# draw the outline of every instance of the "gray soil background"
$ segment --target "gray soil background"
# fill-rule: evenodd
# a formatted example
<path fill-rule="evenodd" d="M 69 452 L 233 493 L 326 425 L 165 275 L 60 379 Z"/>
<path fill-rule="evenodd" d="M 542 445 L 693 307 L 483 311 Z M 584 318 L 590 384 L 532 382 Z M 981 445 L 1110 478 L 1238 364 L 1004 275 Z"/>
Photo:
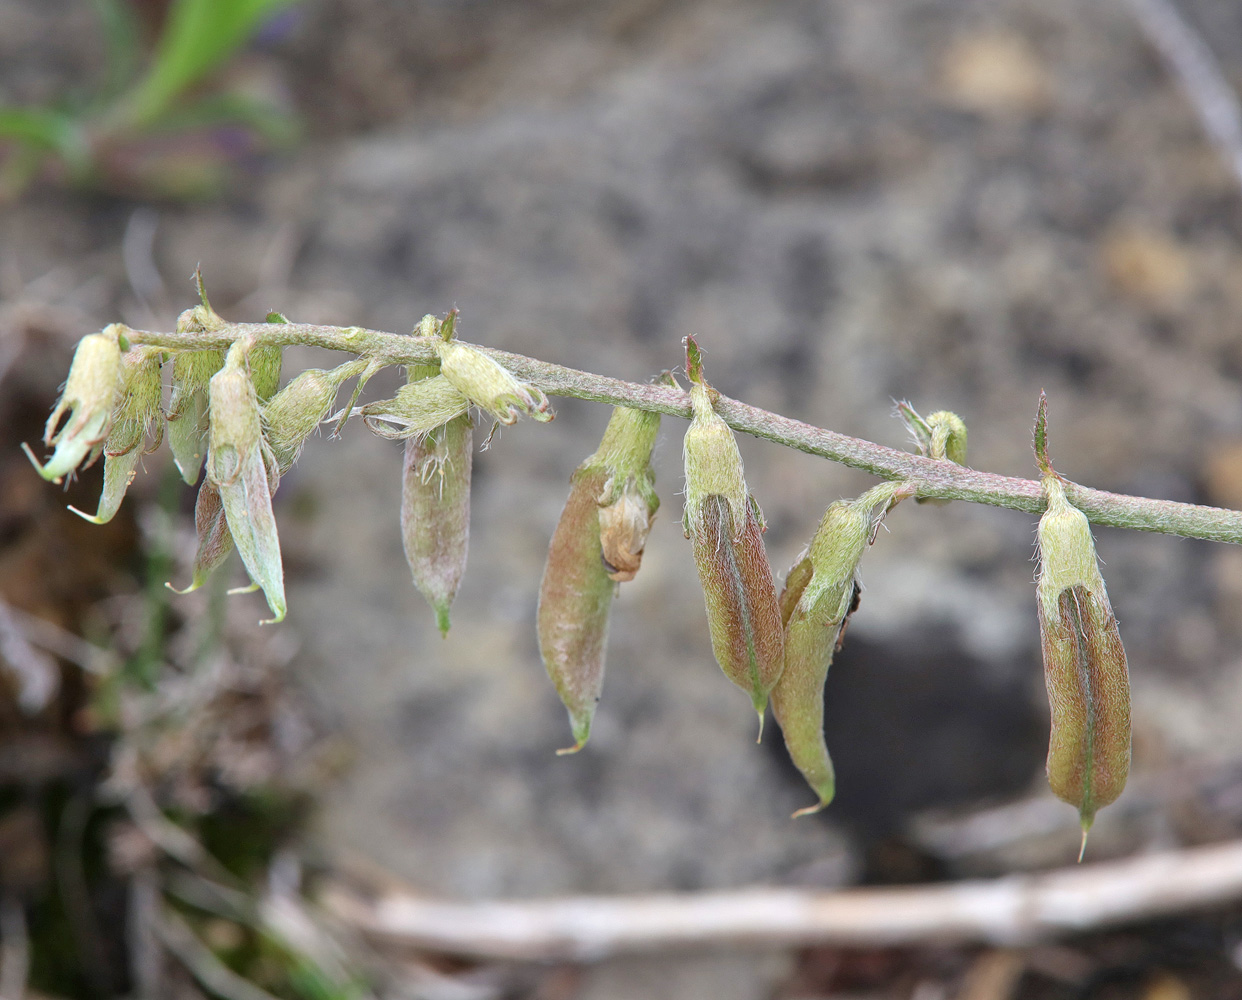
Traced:
<path fill-rule="evenodd" d="M 1242 194 L 1122 0 L 897 0 L 425 4 L 325 0 L 304 4 L 292 35 L 251 67 L 288 83 L 312 130 L 304 146 L 224 202 L 198 206 L 102 202 L 42 189 L 0 213 L 3 337 L 44 331 L 44 361 L 26 357 L 11 376 L 53 390 L 75 337 L 113 320 L 166 329 L 192 300 L 188 274 L 201 263 L 215 307 L 239 321 L 280 309 L 294 319 L 409 331 L 425 313 L 460 308 L 463 339 L 638 382 L 679 364 L 686 332 L 700 339 L 710 380 L 727 395 L 848 434 L 908 447 L 893 401 L 958 412 L 969 426 L 972 467 L 1032 477 L 1031 428 L 1040 388 L 1048 390 L 1052 458 L 1065 477 L 1103 490 L 1242 507 Z M 680 527 L 680 420 L 666 417 L 655 461 L 662 506 L 641 571 L 615 601 L 605 692 L 589 747 L 563 758 L 569 726 L 538 659 L 533 622 L 543 558 L 575 465 L 595 448 L 607 408 L 559 399 L 553 424 L 518 423 L 476 454 L 470 564 L 446 641 L 409 580 L 398 531 L 401 449 L 351 425 L 341 441 L 313 441 L 277 496 L 297 654 L 288 666 L 350 749 L 349 771 L 324 791 L 315 837 L 326 853 L 367 857 L 431 894 L 470 899 L 782 884 L 830 886 L 911 872 L 937 851 L 927 815 L 1026 799 L 1047 836 L 961 862 L 948 847 L 937 860 L 959 874 L 1068 863 L 1077 849 L 1077 818 L 1043 784 L 1047 721 L 1034 608 L 1033 518 L 980 505 L 900 506 L 865 559 L 863 602 L 827 685 L 829 742 L 840 773 L 840 801 L 819 818 L 789 820 L 810 798 L 770 727 L 757 747 L 753 711 L 713 663 L 694 566 Z M 1096 541 L 1131 662 L 1136 730 L 1132 797 L 1100 815 L 1094 857 L 1211 839 L 1237 828 L 1236 793 L 1205 812 L 1183 775 L 1242 761 L 1242 549 L 1100 528 Z M 740 442 L 779 580 L 830 501 L 868 488 L 871 477 L 748 438 Z M 38 96 L 37 42 L 53 17 L 63 61 L 90 57 L 80 9 L 0 2 L 0 60 Z M 762 963 L 685 962 L 653 988 L 609 986 L 607 966 L 584 996 L 761 996 Z M 1183 3 L 1235 84 L 1242 84 L 1242 6 L 1202 0 Z M 123 258 L 126 232 L 148 275 Z M 326 359 L 299 351 L 285 371 Z M 259 601 L 235 599 L 257 622 Z"/>

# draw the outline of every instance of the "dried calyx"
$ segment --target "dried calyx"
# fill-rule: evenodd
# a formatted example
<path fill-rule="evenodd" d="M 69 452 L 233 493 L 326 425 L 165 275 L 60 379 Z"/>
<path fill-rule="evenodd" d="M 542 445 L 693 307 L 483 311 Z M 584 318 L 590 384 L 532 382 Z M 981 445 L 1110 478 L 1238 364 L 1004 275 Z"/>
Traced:
<path fill-rule="evenodd" d="M 441 374 L 473 405 L 485 411 L 498 423 L 509 425 L 515 422 L 519 414 L 525 414 L 539 421 L 550 421 L 554 416 L 546 396 L 542 391 L 517 379 L 506 369 L 479 349 L 455 340 L 455 309 L 440 326 L 435 346 L 440 359 Z"/>
<path fill-rule="evenodd" d="M 164 424 L 160 408 L 162 387 L 161 376 L 162 352 L 151 348 L 137 347 L 122 354 L 115 407 L 111 419 L 111 428 L 104 444 L 104 484 L 96 513 L 91 515 L 70 507 L 75 513 L 96 524 L 106 523 L 116 514 L 143 455 L 155 449 L 162 439 Z"/>
<path fill-rule="evenodd" d="M 64 389 L 45 426 L 44 445 L 54 448 L 54 454 L 42 465 L 26 445 L 22 447 L 44 480 L 58 482 L 81 466 L 92 464 L 99 455 L 110 432 L 120 379 L 122 344 L 126 339 L 126 328 L 116 323 L 99 333 L 87 335 L 79 342 Z"/>

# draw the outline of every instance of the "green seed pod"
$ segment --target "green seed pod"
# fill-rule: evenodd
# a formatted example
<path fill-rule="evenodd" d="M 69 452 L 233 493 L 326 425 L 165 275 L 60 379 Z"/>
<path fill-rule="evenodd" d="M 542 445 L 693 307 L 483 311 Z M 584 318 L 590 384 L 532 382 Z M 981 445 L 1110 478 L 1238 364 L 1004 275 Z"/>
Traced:
<path fill-rule="evenodd" d="M 117 404 L 112 419 L 112 428 L 104 446 L 104 484 L 96 515 L 89 515 L 73 507 L 68 508 L 96 525 L 105 523 L 114 517 L 134 476 L 142 455 L 157 448 L 162 438 L 163 425 L 160 407 L 162 390 L 161 369 L 163 356 L 160 350 L 140 347 L 127 352 L 122 356 Z M 155 433 L 153 443 L 142 448 L 154 427 Z"/>
<path fill-rule="evenodd" d="M 393 399 L 374 402 L 362 407 L 360 412 L 368 428 L 378 435 L 390 439 L 404 439 L 425 434 L 467 413 L 471 403 L 444 375 L 408 382 Z"/>
<path fill-rule="evenodd" d="M 598 450 L 580 465 L 571 479 L 571 491 L 552 538 L 541 585 L 537 617 L 539 645 L 545 668 L 568 712 L 575 744 L 559 753 L 577 752 L 587 743 L 603 684 L 607 633 L 612 600 L 619 581 L 632 579 L 639 567 L 648 532 L 659 502 L 655 495 L 650 460 L 659 425 L 659 415 L 624 407 L 615 408 Z"/>
<path fill-rule="evenodd" d="M 281 556 L 272 505 L 267 466 L 263 455 L 261 419 L 258 401 L 245 364 L 244 347 L 239 343 L 231 349 L 223 369 L 211 378 L 209 389 L 210 430 L 207 463 L 207 478 L 219 492 L 229 531 L 252 580 L 262 588 L 274 616 L 269 623 L 281 622 L 286 613 Z"/>
<path fill-rule="evenodd" d="M 684 442 L 686 485 L 683 523 L 686 535 L 691 541 L 705 599 L 714 655 L 727 677 L 749 694 L 761 722 L 770 692 L 779 680 L 783 667 L 783 633 L 773 578 L 762 541 L 763 527 L 757 506 L 746 487 L 740 454 L 731 430 L 713 408 L 710 388 L 703 380 L 698 348 L 693 339 L 687 336 L 687 371 L 693 383 L 690 392 L 693 414 Z"/>
<path fill-rule="evenodd" d="M 403 468 L 401 523 L 404 550 L 415 585 L 432 606 L 442 635 L 447 635 L 450 625 L 450 609 L 465 570 L 468 549 L 472 466 L 472 426 L 470 416 L 463 412 L 438 427 L 406 438 Z M 412 385 L 436 380 L 434 365 L 409 366 Z"/>
<path fill-rule="evenodd" d="M 207 450 L 208 412 L 208 385 L 211 378 L 223 365 L 225 352 L 221 350 L 183 351 L 173 358 L 172 391 L 168 416 L 168 436 L 175 463 L 184 481 L 189 485 L 196 483 Z"/>
<path fill-rule="evenodd" d="M 815 805 L 796 811 L 795 817 L 817 812 L 832 800 L 835 790 L 835 774 L 825 741 L 823 722 L 824 684 L 835 652 L 839 647 L 849 616 L 857 608 L 859 593 L 857 567 L 876 527 L 875 509 L 882 504 L 886 511 L 901 489 L 900 484 L 884 483 L 853 501 L 838 501 L 827 508 L 806 551 L 790 571 L 779 600 L 785 631 L 785 667 L 780 680 L 772 692 L 773 713 L 781 728 L 789 755 L 820 800 Z"/>
<path fill-rule="evenodd" d="M 248 359 L 251 378 L 256 398 L 260 403 L 264 403 L 274 396 L 279 386 L 282 362 L 282 350 L 279 346 L 255 347 L 249 352 Z M 288 322 L 282 318 L 279 322 Z"/>
<path fill-rule="evenodd" d="M 1087 517 L 1068 501 L 1062 480 L 1050 471 L 1042 478 L 1048 505 L 1037 530 L 1040 564 L 1037 608 L 1052 725 L 1047 763 L 1048 779 L 1055 795 L 1079 809 L 1084 842 L 1097 810 L 1113 802 L 1121 793 L 1127 781 L 1131 753 L 1129 680 L 1126 657 L 1098 564 Z"/>
<path fill-rule="evenodd" d="M 64 389 L 45 426 L 44 444 L 55 448 L 53 456 L 41 466 L 27 445 L 22 447 L 44 480 L 58 482 L 85 462 L 88 466 L 97 458 L 111 430 L 114 408 L 118 393 L 121 364 L 121 341 L 127 329 L 120 324 L 112 324 L 100 333 L 86 335 L 78 344 Z M 69 416 L 59 427 L 67 412 Z"/>
<path fill-rule="evenodd" d="M 361 375 L 367 366 L 367 361 L 360 359 L 343 364 L 332 370 L 308 369 L 297 376 L 261 407 L 265 439 L 273 457 L 278 477 L 288 472 L 295 462 L 305 442 L 327 416 L 343 383 L 352 377 Z"/>
<path fill-rule="evenodd" d="M 498 422 L 507 425 L 513 424 L 521 412 L 539 421 L 550 421 L 554 415 L 545 396 L 541 391 L 518 380 L 506 369 L 493 359 L 476 348 L 453 340 L 445 339 L 436 342 L 441 372 L 472 404 L 484 410 Z M 452 336 L 453 325 L 447 322 L 442 326 L 441 335 Z"/>
<path fill-rule="evenodd" d="M 189 485 L 196 483 L 207 449 L 208 382 L 224 363 L 225 353 L 222 349 L 181 351 L 173 358 L 172 389 L 168 413 L 168 436 L 175 463 L 184 481 Z M 201 304 L 183 311 L 178 318 L 176 328 L 178 333 L 209 333 L 221 328 L 224 322 L 211 308 L 207 299 L 200 272 L 196 270 L 195 278 Z"/>

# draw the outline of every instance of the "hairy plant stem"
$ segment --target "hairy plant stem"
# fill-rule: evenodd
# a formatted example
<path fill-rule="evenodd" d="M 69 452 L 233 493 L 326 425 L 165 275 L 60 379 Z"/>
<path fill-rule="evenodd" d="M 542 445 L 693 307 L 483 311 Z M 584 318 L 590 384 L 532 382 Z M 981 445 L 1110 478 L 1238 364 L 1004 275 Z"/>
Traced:
<path fill-rule="evenodd" d="M 920 497 L 970 501 L 1041 514 L 1046 505 L 1040 482 L 976 471 L 945 460 L 933 460 L 805 423 L 721 395 L 715 410 L 736 430 L 888 479 L 909 482 Z M 211 332 L 167 333 L 128 331 L 132 343 L 175 350 L 229 348 L 237 339 L 248 338 L 257 346 L 309 346 L 342 351 L 368 358 L 382 366 L 435 362 L 438 358 L 432 339 L 365 329 L 293 323 L 279 324 L 224 323 Z M 1069 483 L 1065 489 L 1071 502 L 1097 524 L 1214 541 L 1242 543 L 1242 512 L 1170 501 L 1115 494 Z M 690 393 L 670 385 L 631 383 L 476 345 L 515 374 L 548 394 L 621 405 L 686 418 L 691 417 Z"/>

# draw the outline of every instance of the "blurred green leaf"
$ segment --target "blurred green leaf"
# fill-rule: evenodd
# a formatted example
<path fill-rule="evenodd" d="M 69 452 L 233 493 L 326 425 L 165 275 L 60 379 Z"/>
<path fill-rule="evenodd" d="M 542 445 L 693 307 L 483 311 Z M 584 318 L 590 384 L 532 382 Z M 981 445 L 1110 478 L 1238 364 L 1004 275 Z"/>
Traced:
<path fill-rule="evenodd" d="M 13 140 L 25 146 L 56 153 L 75 173 L 86 169 L 90 161 L 89 145 L 79 123 L 71 116 L 63 112 L 47 108 L 0 108 L 0 140 Z"/>
<path fill-rule="evenodd" d="M 183 92 L 229 59 L 249 38 L 265 19 L 295 0 L 174 0 L 157 46 L 152 65 L 124 102 L 126 123 L 139 128 L 148 126 L 158 119 Z"/>

